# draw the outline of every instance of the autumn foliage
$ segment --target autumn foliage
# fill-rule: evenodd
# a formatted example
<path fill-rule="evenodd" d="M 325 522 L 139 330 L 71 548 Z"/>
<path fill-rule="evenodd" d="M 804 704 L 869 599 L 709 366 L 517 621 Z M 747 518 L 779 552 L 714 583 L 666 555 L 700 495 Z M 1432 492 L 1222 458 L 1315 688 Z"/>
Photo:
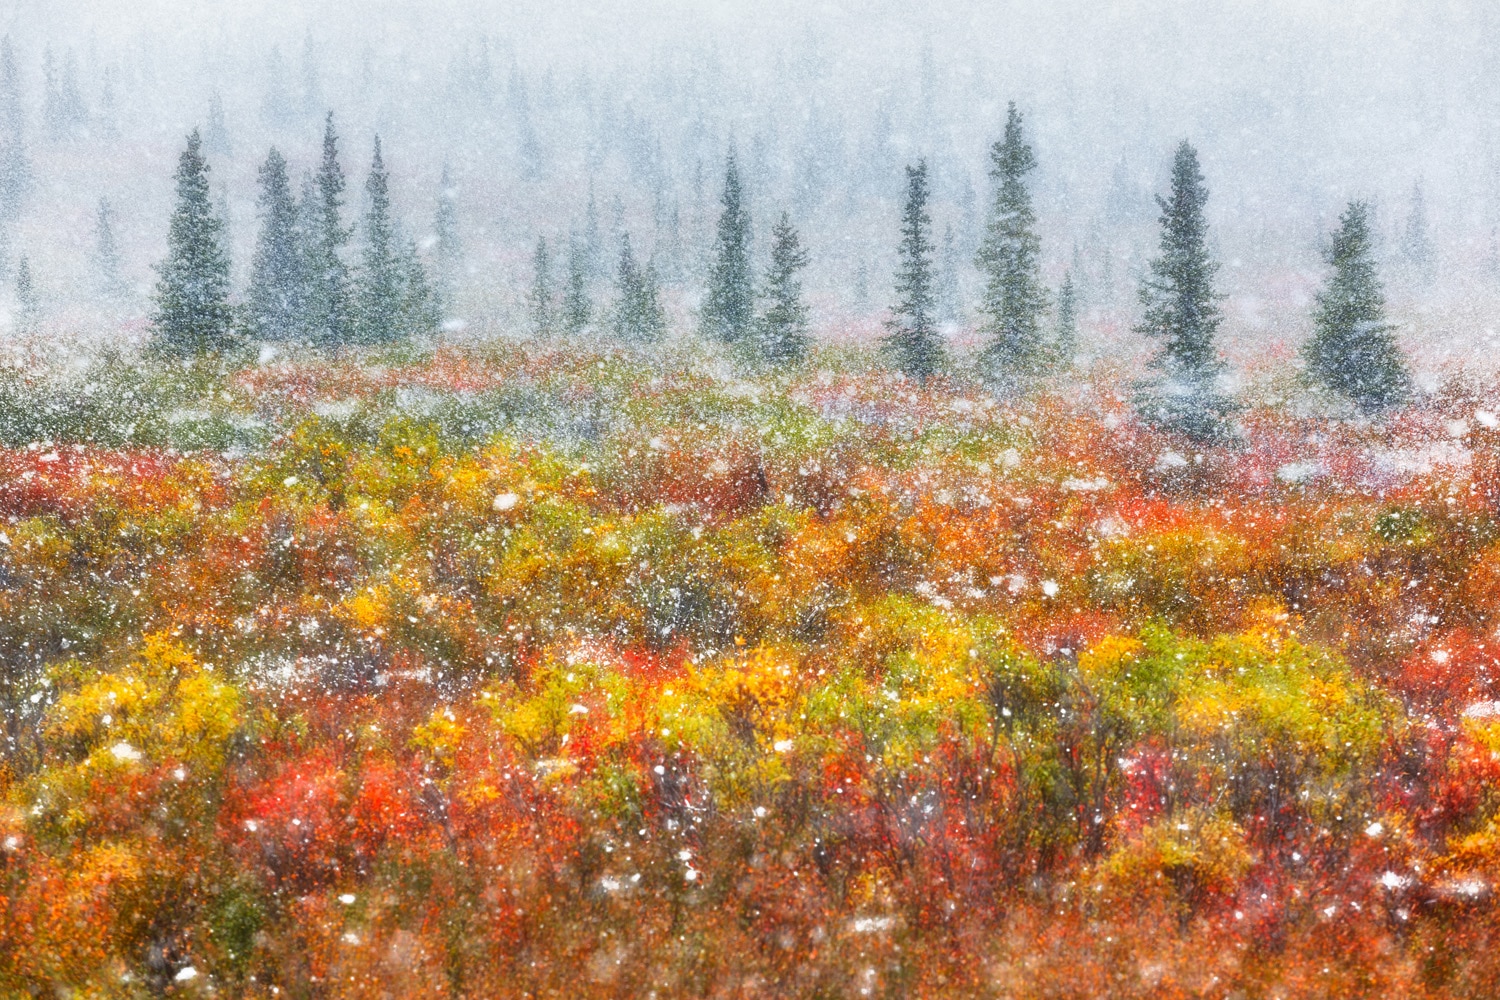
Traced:
<path fill-rule="evenodd" d="M 512 348 L 365 361 L 319 359 L 206 375 L 162 391 L 179 401 L 102 441 L 59 416 L 0 427 L 0 995 L 313 997 L 1495 997 L 1500 984 L 1500 515 L 1494 419 L 1483 397 L 1448 394 L 1372 426 L 1252 407 L 1232 440 L 1197 448 L 1141 426 L 1108 378 L 1009 405 L 937 378 L 921 387 L 837 356 L 795 375 L 741 380 L 675 358 Z"/>

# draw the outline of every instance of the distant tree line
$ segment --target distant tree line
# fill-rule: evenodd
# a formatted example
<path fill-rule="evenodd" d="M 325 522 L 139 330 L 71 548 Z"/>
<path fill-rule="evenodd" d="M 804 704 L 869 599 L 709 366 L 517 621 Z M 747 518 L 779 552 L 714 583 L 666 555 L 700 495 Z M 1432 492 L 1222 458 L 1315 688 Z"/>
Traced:
<path fill-rule="evenodd" d="M 1169 196 L 1159 199 L 1159 249 L 1140 285 L 1141 318 L 1134 330 L 1156 342 L 1149 375 L 1137 385 L 1137 408 L 1152 423 L 1202 441 L 1222 437 L 1235 404 L 1221 386 L 1223 367 L 1215 337 L 1222 320 L 1205 215 L 1207 193 L 1195 149 L 1185 140 L 1175 151 Z M 974 261 L 984 279 L 981 372 L 995 395 L 1010 398 L 1034 388 L 1042 376 L 1069 368 L 1077 351 L 1077 302 L 1071 272 L 1065 274 L 1056 296 L 1056 315 L 1050 339 L 1044 329 L 1050 299 L 1039 275 L 1040 242 L 1026 177 L 1038 164 L 1023 134 L 1021 115 L 1011 103 L 1003 136 L 991 149 L 993 197 L 984 237 Z M 1409 399 L 1411 382 L 1407 365 L 1384 318 L 1384 301 L 1375 266 L 1368 205 L 1350 203 L 1325 255 L 1333 272 L 1317 298 L 1313 334 L 1304 352 L 1311 377 L 1370 415 Z M 922 161 L 907 169 L 907 194 L 901 222 L 895 297 L 884 345 L 894 367 L 920 382 L 945 370 L 946 353 L 935 322 L 937 275 L 928 209 L 927 165 Z"/>
<path fill-rule="evenodd" d="M 416 243 L 396 221 L 390 199 L 389 177 L 377 135 L 365 188 L 367 206 L 358 228 L 361 239 L 357 264 L 350 267 L 348 247 L 355 230 L 343 222 L 345 179 L 339 160 L 338 138 L 331 113 L 325 122 L 321 162 L 315 175 L 306 175 L 298 195 L 293 194 L 287 161 L 272 147 L 259 170 L 259 228 L 243 305 L 231 303 L 230 263 L 224 233 L 225 221 L 210 199 L 209 167 L 197 129 L 189 136 L 176 173 L 176 204 L 169 224 L 167 257 L 159 266 L 152 318 L 159 348 L 182 355 L 225 351 L 247 340 L 328 347 L 392 344 L 439 328 L 447 285 L 435 287 L 418 255 Z M 450 180 L 445 172 L 438 208 L 440 271 L 456 265 L 457 250 Z M 107 244 L 108 208 L 100 206 L 100 253 Z"/>
<path fill-rule="evenodd" d="M 389 344 L 435 330 L 451 298 L 459 254 L 452 182 L 445 167 L 436 216 L 438 280 L 434 281 L 394 217 L 380 139 L 375 137 L 356 262 L 349 262 L 353 228 L 343 222 L 345 183 L 331 114 L 325 124 L 321 164 L 294 196 L 288 164 L 273 147 L 259 170 L 260 225 L 243 305 L 232 304 L 223 219 L 210 198 L 208 167 L 197 130 L 189 138 L 177 171 L 177 202 L 169 228 L 169 256 L 160 266 L 153 317 L 160 346 L 179 353 L 218 351 L 245 339 L 333 347 Z M 1159 198 L 1159 251 L 1139 284 L 1140 318 L 1134 330 L 1156 344 L 1147 375 L 1137 385 L 1137 408 L 1151 422 L 1201 441 L 1223 437 L 1236 404 L 1225 388 L 1216 336 L 1222 319 L 1205 214 L 1207 193 L 1195 148 L 1184 140 L 1174 153 L 1169 194 Z M 1028 177 L 1039 165 L 1014 102 L 990 151 L 992 198 L 974 262 L 983 280 L 979 372 L 996 397 L 1017 398 L 1073 364 L 1077 349 L 1078 303 L 1071 270 L 1051 293 L 1040 278 L 1041 245 Z M 800 276 L 810 258 L 786 211 L 772 228 L 768 270 L 757 278 L 751 261 L 752 225 L 734 148 L 729 149 L 699 323 L 703 336 L 727 344 L 747 363 L 763 368 L 798 364 L 812 342 Z M 1352 202 L 1325 254 L 1333 273 L 1317 298 L 1313 335 L 1303 352 L 1311 377 L 1372 415 L 1408 399 L 1412 381 L 1385 315 L 1367 204 Z M 597 207 L 591 191 L 583 237 L 571 236 L 562 255 L 543 238 L 536 245 L 527 303 L 533 334 L 543 337 L 598 328 L 624 342 L 647 343 L 661 339 L 669 329 L 657 260 L 638 258 L 628 233 L 618 227 L 614 301 L 603 310 L 591 300 L 592 279 L 602 268 Z M 921 382 L 951 369 L 940 321 L 952 296 L 950 235 L 941 251 L 932 237 L 928 164 L 908 165 L 892 303 L 883 345 L 893 367 Z M 99 206 L 99 273 L 117 274 L 107 203 Z M 35 323 L 36 301 L 31 272 L 23 266 L 25 293 L 17 286 L 25 322 Z M 0 77 L 6 72 L 7 50 L 0 50 Z"/>

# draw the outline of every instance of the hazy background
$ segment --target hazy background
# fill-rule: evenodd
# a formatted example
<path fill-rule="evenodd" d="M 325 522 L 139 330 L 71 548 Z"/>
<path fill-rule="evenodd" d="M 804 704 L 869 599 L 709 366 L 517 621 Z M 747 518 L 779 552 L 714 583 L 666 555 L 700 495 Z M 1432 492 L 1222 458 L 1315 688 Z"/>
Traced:
<path fill-rule="evenodd" d="M 962 341 L 977 289 L 971 262 L 990 192 L 985 157 L 1011 99 L 1021 106 L 1041 164 L 1033 177 L 1049 283 L 1072 268 L 1087 309 L 1084 337 L 1100 349 L 1129 341 L 1135 278 L 1154 245 L 1154 194 L 1162 189 L 1173 145 L 1189 137 L 1201 154 L 1233 350 L 1283 355 L 1303 337 L 1305 309 L 1322 274 L 1318 247 L 1350 197 L 1375 202 L 1393 314 L 1422 353 L 1490 353 L 1500 260 L 1500 4 L 1337 0 L 937 3 L 322 2 L 13 0 L 0 6 L 0 30 L 16 49 L 34 189 L 0 241 L 0 336 L 12 329 L 13 267 L 20 253 L 31 260 L 51 335 L 137 338 L 143 329 L 154 262 L 163 254 L 176 156 L 190 127 L 207 125 L 212 95 L 221 95 L 230 150 L 210 156 L 228 216 L 237 276 L 242 284 L 256 231 L 255 169 L 274 143 L 300 172 L 315 166 L 323 113 L 335 112 L 354 218 L 375 131 L 381 134 L 402 220 L 419 239 L 430 235 L 442 164 L 450 164 L 464 247 L 464 273 L 452 326 L 470 337 L 523 333 L 531 253 L 537 237 L 587 239 L 590 191 L 596 207 L 597 299 L 610 299 L 609 271 L 621 231 L 662 269 L 674 315 L 687 328 L 698 299 L 727 146 L 737 145 L 762 254 L 773 215 L 788 210 L 814 256 L 808 289 L 824 336 L 865 338 L 877 329 L 890 289 L 904 164 L 925 155 L 935 173 L 935 235 L 954 232 L 947 260 L 963 294 L 951 332 Z M 89 276 L 99 198 L 111 200 L 134 294 L 122 309 L 102 309 Z M 70 63 L 87 121 L 59 132 L 44 117 L 47 50 L 60 88 Z M 1414 266 L 1407 245 L 1415 211 L 1435 252 L 1429 268 Z"/>

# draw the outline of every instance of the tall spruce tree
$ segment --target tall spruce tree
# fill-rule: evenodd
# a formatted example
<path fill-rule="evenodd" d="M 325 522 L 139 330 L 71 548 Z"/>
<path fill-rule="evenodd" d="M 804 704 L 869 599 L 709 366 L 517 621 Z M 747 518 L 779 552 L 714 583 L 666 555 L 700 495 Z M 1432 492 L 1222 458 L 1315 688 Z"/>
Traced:
<path fill-rule="evenodd" d="M 809 264 L 809 257 L 787 215 L 784 211 L 772 231 L 771 265 L 766 278 L 764 296 L 768 306 L 759 319 L 758 342 L 760 358 L 773 365 L 795 364 L 806 356 L 810 343 L 807 308 L 803 302 L 800 273 Z"/>
<path fill-rule="evenodd" d="M 325 122 L 321 164 L 316 177 L 317 209 L 303 220 L 308 241 L 303 250 L 308 283 L 307 326 L 310 335 L 316 342 L 335 347 L 351 342 L 354 336 L 354 316 L 349 270 L 342 255 L 351 235 L 341 218 L 345 180 L 338 158 L 338 139 L 332 116 L 329 112 Z"/>
<path fill-rule="evenodd" d="M 1077 297 L 1071 269 L 1065 275 L 1057 296 L 1057 322 L 1053 345 L 1053 352 L 1057 365 L 1064 369 L 1070 368 L 1075 364 L 1078 350 L 1077 314 Z"/>
<path fill-rule="evenodd" d="M 620 241 L 621 246 L 616 283 L 615 335 L 625 342 L 645 343 L 659 340 L 666 333 L 666 317 L 659 300 L 658 284 L 654 269 L 649 263 L 645 268 L 640 267 L 634 255 L 628 234 L 621 234 Z"/>
<path fill-rule="evenodd" d="M 551 268 L 551 258 L 546 238 L 542 237 L 538 240 L 533 256 L 533 279 L 527 301 L 533 335 L 542 339 L 550 338 L 554 334 L 555 312 Z"/>
<path fill-rule="evenodd" d="M 293 199 L 285 159 L 273 147 L 259 171 L 261 227 L 256 244 L 247 296 L 248 321 L 252 332 L 263 340 L 282 342 L 305 339 L 308 285 L 303 248 L 300 243 L 297 205 Z"/>
<path fill-rule="evenodd" d="M 76 135 L 87 127 L 89 119 L 88 110 L 79 87 L 78 74 L 78 59 L 75 51 L 69 49 L 65 58 L 60 93 L 62 119 L 68 135 Z"/>
<path fill-rule="evenodd" d="M 382 157 L 380 139 L 376 135 L 370 169 L 366 183 L 367 206 L 362 229 L 362 255 L 358 281 L 357 329 L 359 341 L 368 344 L 384 344 L 394 342 L 402 338 L 403 280 L 399 245 L 389 199 L 388 177 Z"/>
<path fill-rule="evenodd" d="M 592 318 L 593 309 L 589 293 L 589 258 L 586 244 L 576 238 L 571 238 L 567 262 L 567 272 L 560 319 L 564 331 L 575 336 L 586 330 Z"/>
<path fill-rule="evenodd" d="M 15 295 L 17 307 L 17 327 L 22 334 L 31 334 L 37 331 L 41 313 L 40 303 L 28 258 L 23 254 L 18 261 L 15 279 Z"/>
<path fill-rule="evenodd" d="M 63 108 L 63 99 L 53 50 L 49 44 L 43 49 L 43 84 L 44 88 L 42 118 L 50 139 L 58 140 L 64 137 L 66 126 Z"/>
<path fill-rule="evenodd" d="M 992 146 L 990 174 L 995 190 L 985 235 L 975 260 L 986 282 L 981 309 L 984 316 L 983 329 L 988 338 L 982 359 L 985 374 L 994 389 L 1005 395 L 1017 395 L 1033 383 L 1043 369 L 1046 351 L 1041 321 L 1048 302 L 1039 274 L 1040 241 L 1035 231 L 1036 220 L 1025 176 L 1038 165 L 1033 150 L 1024 137 L 1021 116 L 1013 102 L 1009 104 L 1003 138 Z"/>
<path fill-rule="evenodd" d="M 400 336 L 409 337 L 436 332 L 442 324 L 442 312 L 438 296 L 421 261 L 415 240 L 407 236 L 402 244 L 398 260 L 398 271 L 400 298 Z"/>
<path fill-rule="evenodd" d="M 1436 275 L 1436 256 L 1429 236 L 1424 194 L 1421 183 L 1413 184 L 1408 215 L 1402 241 L 1402 251 L 1408 274 L 1416 281 L 1423 284 L 1431 282 Z"/>
<path fill-rule="evenodd" d="M 902 220 L 898 270 L 895 281 L 897 301 L 892 307 L 892 317 L 885 323 L 889 331 L 882 343 L 896 368 L 911 377 L 923 382 L 945 366 L 945 352 L 934 323 L 935 302 L 932 241 L 930 235 L 931 222 L 927 209 L 929 194 L 926 161 L 919 160 L 917 166 L 907 166 L 907 196 Z"/>
<path fill-rule="evenodd" d="M 457 190 L 452 179 L 449 165 L 445 162 L 442 167 L 438 197 L 433 221 L 435 268 L 435 293 L 443 314 L 451 314 L 455 308 L 457 285 L 462 266 L 462 246 L 458 232 Z"/>
<path fill-rule="evenodd" d="M 938 257 L 938 271 L 936 288 L 937 314 L 939 321 L 944 324 L 958 324 L 962 317 L 962 300 L 958 264 L 957 239 L 953 228 L 950 224 L 945 229 Z"/>
<path fill-rule="evenodd" d="M 31 185 L 31 167 L 25 144 L 25 117 L 19 72 L 10 40 L 8 36 L 0 40 L 0 221 L 13 220 L 19 215 Z"/>
<path fill-rule="evenodd" d="M 207 124 L 204 131 L 203 144 L 206 152 L 227 157 L 232 155 L 232 146 L 227 126 L 222 98 L 217 89 L 210 96 Z"/>
<path fill-rule="evenodd" d="M 117 303 L 124 298 L 127 289 L 122 274 L 121 257 L 117 239 L 114 233 L 113 211 L 107 199 L 101 198 L 97 210 L 95 234 L 95 244 L 92 260 L 96 292 L 108 302 Z"/>
<path fill-rule="evenodd" d="M 603 278 L 607 275 L 608 264 L 593 185 L 591 178 L 585 215 L 584 234 L 584 244 L 588 269 L 588 275 L 591 280 Z"/>
<path fill-rule="evenodd" d="M 234 313 L 229 301 L 230 283 L 230 260 L 222 238 L 224 224 L 210 205 L 209 166 L 202 154 L 200 137 L 196 129 L 189 135 L 176 172 L 176 205 L 169 224 L 167 257 L 159 266 L 152 319 L 160 349 L 183 355 L 225 351 L 234 345 Z"/>
<path fill-rule="evenodd" d="M 735 151 L 731 148 L 727 156 L 724 186 L 721 198 L 722 211 L 718 220 L 713 259 L 710 266 L 708 285 L 702 313 L 703 330 L 708 336 L 730 343 L 741 341 L 751 332 L 754 319 L 754 291 L 750 257 L 750 218 L 744 205 Z"/>
<path fill-rule="evenodd" d="M 1332 271 L 1323 290 L 1317 295 L 1314 313 L 1314 334 L 1303 351 L 1311 374 L 1324 385 L 1350 399 L 1365 413 L 1374 413 L 1407 400 L 1411 392 L 1410 374 L 1394 338 L 1392 327 L 1384 321 L 1384 301 L 1374 258 L 1369 205 L 1359 200 L 1348 204 L 1324 256 Z"/>
<path fill-rule="evenodd" d="M 1210 440 L 1223 435 L 1225 418 L 1233 407 L 1216 385 L 1222 368 L 1214 338 L 1222 318 L 1213 282 L 1218 265 L 1212 261 L 1207 244 L 1208 231 L 1204 212 L 1207 196 L 1195 149 L 1184 140 L 1175 151 L 1169 199 L 1156 198 L 1161 212 L 1159 256 L 1152 260 L 1139 292 L 1144 317 L 1135 330 L 1156 340 L 1160 346 L 1150 364 L 1157 374 L 1140 387 L 1138 405 L 1145 417 L 1159 426 L 1182 433 L 1196 440 Z"/>

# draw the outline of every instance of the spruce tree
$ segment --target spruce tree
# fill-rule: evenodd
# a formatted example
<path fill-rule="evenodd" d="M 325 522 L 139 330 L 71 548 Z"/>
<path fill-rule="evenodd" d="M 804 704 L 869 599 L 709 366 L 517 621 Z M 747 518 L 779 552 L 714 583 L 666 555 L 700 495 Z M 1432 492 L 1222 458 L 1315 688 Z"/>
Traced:
<path fill-rule="evenodd" d="M 24 334 L 31 334 L 36 332 L 40 318 L 40 305 L 28 258 L 23 254 L 18 261 L 15 279 L 15 293 L 17 308 L 18 330 Z"/>
<path fill-rule="evenodd" d="M 113 231 L 113 211 L 107 200 L 101 197 L 97 211 L 93 263 L 96 290 L 100 296 L 111 302 L 117 302 L 125 296 L 126 287 L 122 274 L 121 258 L 117 240 Z"/>
<path fill-rule="evenodd" d="M 6 37 L 0 40 L 0 221 L 16 219 L 20 212 L 31 185 L 31 168 L 25 145 L 24 128 L 25 117 L 20 85 L 19 72 L 10 39 Z"/>
<path fill-rule="evenodd" d="M 759 352 L 762 359 L 775 366 L 800 362 L 807 354 L 810 342 L 808 331 L 808 311 L 802 300 L 800 273 L 809 263 L 807 252 L 801 245 L 799 235 L 784 212 L 772 231 L 771 265 L 765 281 L 765 298 L 768 305 L 759 322 Z"/>
<path fill-rule="evenodd" d="M 292 195 L 285 160 L 273 147 L 259 171 L 261 226 L 256 245 L 247 297 L 248 320 L 251 331 L 263 340 L 283 342 L 302 339 L 306 336 L 307 296 L 306 262 L 299 240 L 297 207 Z"/>
<path fill-rule="evenodd" d="M 1435 254 L 1429 237 L 1424 196 L 1420 181 L 1413 186 L 1410 198 L 1410 207 L 1402 242 L 1402 251 L 1409 274 L 1416 281 L 1424 284 L 1432 281 L 1436 274 Z"/>
<path fill-rule="evenodd" d="M 1065 274 L 1057 296 L 1057 323 L 1053 345 L 1053 352 L 1057 365 L 1064 369 L 1071 368 L 1075 363 L 1078 349 L 1077 326 L 1077 298 L 1071 269 Z"/>
<path fill-rule="evenodd" d="M 89 117 L 88 110 L 79 88 L 78 75 L 78 62 L 76 53 L 69 49 L 65 59 L 60 94 L 62 119 L 66 132 L 70 135 L 74 135 L 87 127 Z"/>
<path fill-rule="evenodd" d="M 462 248 L 459 237 L 456 198 L 457 192 L 453 182 L 448 164 L 444 163 L 441 174 L 437 204 L 434 216 L 435 292 L 443 314 L 454 313 L 457 285 L 462 265 Z"/>
<path fill-rule="evenodd" d="M 527 302 L 533 334 L 540 339 L 550 338 L 554 331 L 554 296 L 552 287 L 551 262 L 547 240 L 539 237 L 533 256 L 533 280 Z"/>
<path fill-rule="evenodd" d="M 44 93 L 42 119 L 51 139 L 58 140 L 64 137 L 65 127 L 65 118 L 63 108 L 63 100 L 55 60 L 51 46 L 46 45 L 43 52 L 43 77 Z"/>
<path fill-rule="evenodd" d="M 1410 376 L 1389 324 L 1384 321 L 1384 302 L 1374 258 L 1369 205 L 1357 200 L 1348 204 L 1324 257 L 1333 270 L 1323 290 L 1317 295 L 1314 313 L 1314 334 L 1303 352 L 1312 376 L 1329 388 L 1349 398 L 1365 413 L 1374 413 L 1407 400 L 1410 394 Z"/>
<path fill-rule="evenodd" d="M 400 297 L 399 324 L 399 336 L 408 338 L 416 335 L 436 332 L 442 324 L 442 313 L 438 296 L 421 261 L 415 240 L 408 237 L 402 244 L 398 260 L 398 273 Z"/>
<path fill-rule="evenodd" d="M 593 311 L 588 289 L 589 277 L 587 246 L 575 238 L 570 240 L 567 267 L 566 285 L 563 294 L 561 320 L 563 331 L 575 336 L 583 332 L 589 326 Z"/>
<path fill-rule="evenodd" d="M 321 164 L 316 178 L 317 198 L 316 209 L 304 222 L 309 239 L 304 249 L 308 281 L 307 326 L 310 335 L 316 342 L 335 347 L 351 342 L 354 335 L 353 309 L 349 270 L 342 256 L 350 235 L 341 218 L 345 180 L 338 159 L 338 140 L 331 113 L 326 117 Z"/>
<path fill-rule="evenodd" d="M 953 228 L 950 224 L 945 230 L 939 255 L 939 265 L 936 289 L 937 313 L 940 322 L 946 324 L 958 324 L 962 319 L 962 305 L 958 266 L 957 239 Z"/>
<path fill-rule="evenodd" d="M 366 344 L 382 344 L 394 342 L 402 337 L 403 280 L 398 243 L 391 212 L 387 174 L 382 158 L 380 140 L 376 135 L 371 166 L 365 186 L 368 204 L 362 229 L 362 264 L 358 277 L 357 339 Z"/>
<path fill-rule="evenodd" d="M 894 286 L 898 301 L 892 308 L 893 317 L 885 323 L 889 331 L 882 344 L 898 370 L 922 382 L 945 367 L 944 349 L 934 325 L 935 298 L 934 294 L 933 253 L 927 204 L 929 197 L 926 161 L 920 159 L 915 167 L 907 166 L 907 195 L 901 227 L 902 238 L 898 249 L 899 265 Z"/>
<path fill-rule="evenodd" d="M 207 124 L 205 130 L 203 140 L 204 149 L 211 154 L 228 157 L 232 155 L 232 146 L 227 127 L 222 98 L 218 91 L 214 91 L 210 96 Z"/>
<path fill-rule="evenodd" d="M 1003 138 L 992 146 L 990 175 L 996 190 L 984 238 L 975 259 L 986 283 L 981 308 L 984 315 L 983 330 L 989 339 L 982 360 L 987 379 L 999 393 L 1017 395 L 1033 383 L 1043 368 L 1045 349 L 1041 320 L 1047 304 L 1039 269 L 1040 242 L 1035 230 L 1036 220 L 1025 176 L 1037 166 L 1035 155 L 1023 135 L 1021 116 L 1013 102 L 1009 104 Z"/>
<path fill-rule="evenodd" d="M 233 345 L 233 311 L 229 302 L 230 262 L 223 240 L 223 224 L 210 203 L 209 166 L 202 154 L 200 136 L 196 128 L 189 136 L 176 173 L 176 205 L 169 225 L 167 259 L 157 267 L 159 275 L 152 318 L 158 346 L 177 355 L 224 351 Z"/>
<path fill-rule="evenodd" d="M 1222 366 L 1217 356 L 1215 336 L 1222 318 L 1212 280 L 1218 268 L 1209 255 L 1205 209 L 1207 194 L 1195 149 L 1184 140 L 1175 153 L 1169 199 L 1156 199 L 1161 210 L 1159 256 L 1151 261 L 1139 294 L 1144 309 L 1141 323 L 1134 329 L 1156 340 L 1160 346 L 1150 365 L 1158 374 L 1141 387 L 1139 405 L 1146 418 L 1164 428 L 1181 432 L 1197 440 L 1210 440 L 1223 434 L 1223 420 L 1233 407 L 1216 386 Z"/>
<path fill-rule="evenodd" d="M 584 239 L 588 269 L 588 276 L 592 280 L 604 277 L 607 270 L 606 255 L 593 184 L 591 179 L 585 216 Z"/>
<path fill-rule="evenodd" d="M 644 269 L 640 267 L 633 253 L 628 234 L 622 234 L 620 255 L 616 282 L 617 302 L 615 313 L 615 334 L 622 341 L 640 343 L 657 341 L 666 333 L 666 316 L 659 301 L 658 284 L 654 269 L 648 264 Z"/>
<path fill-rule="evenodd" d="M 708 336 L 730 343 L 741 341 L 751 332 L 754 316 L 754 292 L 750 258 L 750 220 L 744 205 L 735 152 L 731 148 L 727 157 L 724 187 L 721 199 L 722 211 L 718 221 L 713 259 L 710 268 L 706 299 L 702 313 L 703 329 Z"/>

